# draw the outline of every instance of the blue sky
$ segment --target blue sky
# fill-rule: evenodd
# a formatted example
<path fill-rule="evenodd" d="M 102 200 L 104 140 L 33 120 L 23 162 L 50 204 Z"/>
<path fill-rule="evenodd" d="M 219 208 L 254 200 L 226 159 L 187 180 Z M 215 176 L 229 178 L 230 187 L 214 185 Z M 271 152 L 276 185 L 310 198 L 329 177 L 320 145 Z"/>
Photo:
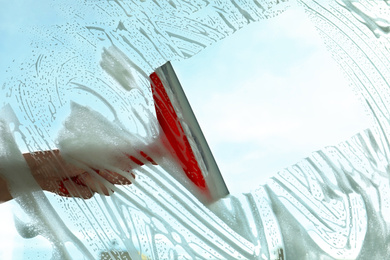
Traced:
<path fill-rule="evenodd" d="M 312 152 L 327 146 L 336 144 L 369 127 L 369 120 L 351 88 L 326 49 L 315 29 L 304 13 L 298 9 L 290 9 L 286 13 L 274 18 L 249 25 L 227 38 L 208 48 L 190 59 L 172 63 L 175 69 L 228 186 L 232 193 L 246 192 L 257 187 L 278 171 L 297 162 L 306 157 Z"/>

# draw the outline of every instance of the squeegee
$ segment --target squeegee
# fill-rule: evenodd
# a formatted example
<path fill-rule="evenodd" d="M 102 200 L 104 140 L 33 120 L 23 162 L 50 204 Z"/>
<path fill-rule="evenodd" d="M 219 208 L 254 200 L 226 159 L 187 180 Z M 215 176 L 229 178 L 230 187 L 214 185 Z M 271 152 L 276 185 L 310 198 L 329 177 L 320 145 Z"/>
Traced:
<path fill-rule="evenodd" d="M 171 64 L 169 62 L 155 70 L 150 76 L 151 84 L 157 119 L 160 125 L 161 134 L 165 135 L 166 144 L 185 175 L 184 177 L 190 185 L 185 185 L 187 189 L 201 201 L 206 204 L 211 203 L 229 194 L 228 190 L 216 163 L 204 136 L 192 110 L 184 92 Z"/>

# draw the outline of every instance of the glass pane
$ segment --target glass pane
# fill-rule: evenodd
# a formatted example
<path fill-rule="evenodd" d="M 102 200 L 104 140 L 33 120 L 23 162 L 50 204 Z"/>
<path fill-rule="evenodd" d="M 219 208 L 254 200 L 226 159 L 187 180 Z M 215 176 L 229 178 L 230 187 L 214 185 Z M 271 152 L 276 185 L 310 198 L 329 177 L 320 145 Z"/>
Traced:
<path fill-rule="evenodd" d="M 69 1 L 63 2 L 18 0 L 10 2 L 0 0 L 0 50 L 1 88 L 0 111 L 0 177 L 1 215 L 0 258 L 9 259 L 271 259 L 383 259 L 388 255 L 389 195 L 388 153 L 389 57 L 388 15 L 390 9 L 386 1 L 298 1 L 298 5 L 282 1 Z M 257 133 L 264 130 L 253 118 L 253 111 L 260 113 L 255 96 L 272 93 L 275 88 L 290 95 L 291 100 L 277 96 L 263 99 L 270 121 L 264 121 L 272 135 L 283 129 L 287 137 L 303 135 L 300 142 L 272 136 L 268 140 L 268 150 L 289 149 L 273 157 L 264 157 L 269 166 L 261 166 Z M 216 158 L 232 194 L 226 195 L 227 190 L 194 118 L 180 93 L 180 82 L 172 84 L 174 75 L 166 70 L 168 60 L 172 63 L 196 113 L 206 113 L 198 118 L 212 149 L 217 150 Z M 334 61 L 325 64 L 326 58 L 305 63 L 318 46 L 305 41 L 322 42 Z M 292 29 L 290 39 L 277 29 L 300 26 L 298 20 L 315 27 L 317 35 L 306 36 L 305 30 Z M 221 53 L 235 51 L 241 59 L 241 66 L 226 54 L 228 66 L 220 67 Z M 241 34 L 246 41 L 237 43 L 234 51 L 225 50 L 222 44 Z M 335 109 L 329 120 L 314 109 L 320 103 Z M 225 128 L 230 141 L 208 131 L 213 124 Z M 309 101 L 295 119 L 290 118 L 293 109 L 300 105 L 299 98 Z M 266 59 L 259 64 L 253 35 L 259 35 L 259 48 Z M 358 109 L 346 87 L 348 83 L 362 105 Z M 316 116 L 315 120 L 303 120 L 308 110 Z M 253 73 L 261 77 L 258 84 L 251 84 Z M 228 106 L 244 106 L 243 112 L 223 107 Z M 313 86 L 303 92 L 300 81 Z M 238 85 L 230 95 L 227 83 Z M 299 64 L 297 69 L 289 71 L 289 63 Z M 202 55 L 208 55 L 200 65 L 195 64 Z M 215 96 L 215 107 L 209 104 L 211 95 Z M 327 85 L 341 84 L 339 88 L 327 89 Z M 271 120 L 284 115 L 278 124 Z M 254 94 L 242 97 L 240 91 Z M 332 126 L 324 131 L 320 124 Z M 217 78 L 221 71 L 227 79 Z M 302 122 L 302 130 L 293 126 Z M 196 66 L 207 68 L 202 73 Z"/>

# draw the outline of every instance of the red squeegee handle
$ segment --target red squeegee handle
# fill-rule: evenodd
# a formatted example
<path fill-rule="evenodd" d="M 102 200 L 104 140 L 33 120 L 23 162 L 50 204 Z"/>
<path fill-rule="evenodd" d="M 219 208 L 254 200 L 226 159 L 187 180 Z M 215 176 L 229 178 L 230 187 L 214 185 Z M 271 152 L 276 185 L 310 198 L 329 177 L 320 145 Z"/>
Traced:
<path fill-rule="evenodd" d="M 161 80 L 155 72 L 150 75 L 152 92 L 156 111 L 157 119 L 171 147 L 174 152 L 174 156 L 178 159 L 183 169 L 190 181 L 196 185 L 200 189 L 205 191 L 208 190 L 206 183 L 187 137 L 184 132 L 183 128 Z"/>

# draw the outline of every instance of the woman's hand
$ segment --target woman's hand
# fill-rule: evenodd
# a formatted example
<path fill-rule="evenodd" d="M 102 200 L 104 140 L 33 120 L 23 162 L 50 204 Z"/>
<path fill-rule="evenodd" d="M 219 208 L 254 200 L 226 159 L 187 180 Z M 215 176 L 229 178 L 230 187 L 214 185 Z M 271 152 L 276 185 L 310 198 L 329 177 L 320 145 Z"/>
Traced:
<path fill-rule="evenodd" d="M 31 154 L 29 153 L 23 154 L 33 176 L 42 189 L 66 197 L 77 197 L 85 199 L 91 198 L 96 193 L 107 195 L 109 195 L 113 192 L 106 187 L 107 181 L 112 184 L 128 185 L 132 182 L 127 178 L 119 174 L 105 170 L 95 170 L 91 173 L 68 163 L 65 161 L 58 150 L 51 151 L 37 152 Z M 6 180 L 0 178 L 0 203 L 13 199 L 7 186 Z M 136 176 L 132 174 L 133 179 Z M 132 169 L 127 169 L 128 171 Z"/>
<path fill-rule="evenodd" d="M 95 192 L 106 195 L 113 193 L 106 186 L 107 181 L 112 184 L 128 185 L 132 182 L 127 178 L 119 174 L 105 170 L 96 170 L 92 173 L 86 171 L 68 163 L 65 161 L 58 150 L 54 150 L 52 151 L 39 152 L 32 154 L 25 154 L 23 155 L 34 177 L 43 190 L 49 191 L 67 197 L 78 197 L 86 199 L 91 198 Z"/>

